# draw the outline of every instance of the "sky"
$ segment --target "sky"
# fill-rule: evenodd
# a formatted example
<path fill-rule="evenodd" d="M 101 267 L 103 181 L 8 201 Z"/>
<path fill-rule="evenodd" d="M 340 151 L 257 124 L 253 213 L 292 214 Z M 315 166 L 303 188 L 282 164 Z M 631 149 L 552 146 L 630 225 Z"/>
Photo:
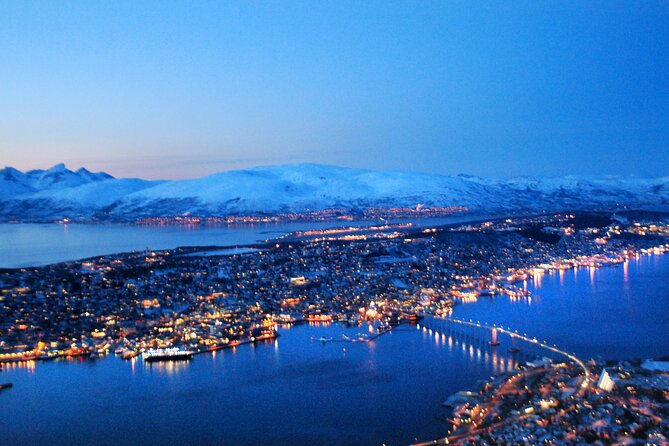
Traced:
<path fill-rule="evenodd" d="M 97 2 L 0 0 L 0 164 L 27 170 L 65 162 L 68 167 L 107 171 L 115 176 L 171 179 L 197 177 L 224 170 L 261 165 L 309 162 L 352 167 L 417 171 L 449 175 L 461 173 L 492 177 L 586 175 L 669 176 L 669 1 L 523 1 L 495 2 L 455 1 L 215 1 L 129 1 Z"/>

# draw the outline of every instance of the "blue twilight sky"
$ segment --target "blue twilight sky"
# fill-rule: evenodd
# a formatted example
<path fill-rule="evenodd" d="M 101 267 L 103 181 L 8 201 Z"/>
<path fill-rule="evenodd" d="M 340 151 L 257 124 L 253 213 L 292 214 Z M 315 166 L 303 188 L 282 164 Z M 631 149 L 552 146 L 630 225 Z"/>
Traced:
<path fill-rule="evenodd" d="M 24 169 L 43 168 L 62 161 L 72 168 L 83 166 L 117 175 L 153 178 L 183 178 L 254 165 L 313 162 L 347 166 L 503 177 L 514 175 L 614 174 L 648 176 L 669 175 L 669 1 L 438 1 L 434 2 L 356 1 L 263 1 L 217 2 L 129 1 L 0 1 L 0 164 Z"/>

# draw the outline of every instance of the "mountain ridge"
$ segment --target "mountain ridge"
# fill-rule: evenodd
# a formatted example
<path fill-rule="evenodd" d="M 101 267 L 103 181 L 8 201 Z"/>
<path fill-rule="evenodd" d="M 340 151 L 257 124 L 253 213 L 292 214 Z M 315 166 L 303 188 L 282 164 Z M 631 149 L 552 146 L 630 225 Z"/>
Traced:
<path fill-rule="evenodd" d="M 335 208 L 358 210 L 367 208 L 414 207 L 419 204 L 430 207 L 443 206 L 464 206 L 476 212 L 500 212 L 514 210 L 550 211 L 561 210 L 669 207 L 669 177 L 645 178 L 611 176 L 601 177 L 581 177 L 572 175 L 558 178 L 518 177 L 501 180 L 462 174 L 450 176 L 433 174 L 348 168 L 311 163 L 264 166 L 219 172 L 199 178 L 179 180 L 146 180 L 135 178 L 116 178 L 103 172 L 94 173 L 82 167 L 74 172 L 61 163 L 49 169 L 23 172 L 8 166 L 0 170 L 0 221 L 38 222 L 65 219 L 88 221 L 131 221 L 139 218 L 187 215 L 209 216 L 264 215 L 291 212 L 307 212 Z"/>

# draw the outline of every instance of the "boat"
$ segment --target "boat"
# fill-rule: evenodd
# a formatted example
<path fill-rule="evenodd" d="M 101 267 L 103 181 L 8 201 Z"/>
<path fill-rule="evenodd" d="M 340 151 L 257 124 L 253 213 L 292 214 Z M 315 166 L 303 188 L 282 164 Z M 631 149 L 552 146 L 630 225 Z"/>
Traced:
<path fill-rule="evenodd" d="M 188 350 L 183 349 L 176 347 L 171 347 L 169 348 L 155 349 L 151 349 L 147 351 L 142 354 L 143 359 L 148 362 L 166 361 L 183 360 L 189 360 L 193 357 L 193 352 Z"/>
<path fill-rule="evenodd" d="M 5 389 L 7 389 L 13 387 L 13 384 L 11 383 L 7 383 L 3 384 L 0 384 L 0 390 Z"/>
<path fill-rule="evenodd" d="M 48 360 L 52 360 L 58 358 L 59 356 L 58 352 L 54 351 L 51 351 L 47 352 L 38 356 L 38 360 L 39 359 L 43 361 Z"/>
<path fill-rule="evenodd" d="M 126 349 L 128 350 L 124 350 L 121 356 L 123 360 L 124 359 L 127 360 L 127 359 L 131 359 L 139 355 L 140 353 L 139 351 L 131 349 Z"/>

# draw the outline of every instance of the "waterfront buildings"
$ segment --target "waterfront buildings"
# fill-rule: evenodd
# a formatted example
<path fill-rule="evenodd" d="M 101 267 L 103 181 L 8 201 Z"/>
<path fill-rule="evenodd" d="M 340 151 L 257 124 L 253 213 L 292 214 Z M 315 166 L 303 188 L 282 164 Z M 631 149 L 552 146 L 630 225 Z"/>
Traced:
<path fill-rule="evenodd" d="M 638 255 L 661 255 L 668 247 L 663 224 L 646 225 L 560 214 L 490 221 L 442 228 L 415 228 L 409 225 L 379 225 L 372 228 L 348 228 L 307 231 L 253 246 L 249 252 L 237 254 L 189 248 L 150 252 L 135 252 L 40 267 L 0 271 L 0 363 L 76 356 L 95 357 L 115 351 L 129 358 L 154 349 L 178 348 L 196 354 L 274 338 L 277 324 L 342 322 L 353 324 L 372 319 L 385 328 L 425 313 L 448 317 L 454 305 L 491 295 L 504 295 L 513 300 L 531 297 L 522 283 L 541 280 L 545 274 L 570 268 L 597 268 L 623 264 Z M 590 419 L 572 415 L 587 409 L 606 411 L 610 400 L 598 393 L 576 394 L 574 384 L 577 372 L 570 363 L 553 366 L 542 362 L 507 411 L 500 400 L 499 419 L 516 420 L 522 416 L 523 422 L 484 431 L 466 429 L 463 438 L 482 443 L 537 442 L 546 435 L 577 441 L 591 438 Z M 610 376 L 618 389 L 663 389 L 663 379 L 636 373 L 631 377 Z M 660 438 L 664 431 L 649 430 L 644 413 L 623 407 L 621 416 L 640 417 L 644 439 Z M 481 412 L 470 407 L 461 412 L 460 425 L 466 425 Z M 553 425 L 550 416 L 560 414 L 560 423 Z M 583 429 L 569 432 L 570 422 Z M 623 436 L 625 431 L 601 430 Z M 610 387 L 606 378 L 599 378 L 606 389 Z M 562 429 L 563 438 L 550 429 Z"/>

